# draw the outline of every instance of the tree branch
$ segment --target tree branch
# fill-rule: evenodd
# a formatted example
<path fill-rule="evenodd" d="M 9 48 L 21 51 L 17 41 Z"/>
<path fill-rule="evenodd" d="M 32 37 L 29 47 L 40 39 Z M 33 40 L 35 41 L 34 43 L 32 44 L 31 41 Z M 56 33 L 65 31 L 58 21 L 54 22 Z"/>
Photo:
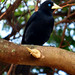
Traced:
<path fill-rule="evenodd" d="M 64 50 L 59 48 L 51 47 L 47 47 L 32 45 L 17 45 L 2 39 L 0 39 L 0 61 L 8 63 L 18 64 L 27 65 L 43 66 L 45 66 L 52 67 L 63 70 L 70 74 L 74 75 L 75 73 L 75 53 Z M 32 55 L 28 52 L 27 47 L 31 49 L 36 49 L 40 51 L 41 53 L 41 58 L 37 59 L 32 56 L 30 56 Z"/>
<path fill-rule="evenodd" d="M 12 12 L 13 11 L 20 5 L 21 1 L 22 0 L 16 0 L 13 5 L 10 5 L 8 9 L 5 11 L 7 12 L 5 12 L 0 16 L 0 20 L 4 18 L 2 17 L 5 17 L 11 14 Z"/>
<path fill-rule="evenodd" d="M 67 26 L 67 22 L 66 24 L 63 31 L 61 41 L 59 47 L 60 48 L 61 48 L 64 41 L 65 33 Z"/>
<path fill-rule="evenodd" d="M 60 23 L 63 23 L 64 22 L 69 18 L 75 15 L 75 12 L 69 15 L 61 21 L 60 21 L 56 23 L 55 22 L 55 26 Z"/>

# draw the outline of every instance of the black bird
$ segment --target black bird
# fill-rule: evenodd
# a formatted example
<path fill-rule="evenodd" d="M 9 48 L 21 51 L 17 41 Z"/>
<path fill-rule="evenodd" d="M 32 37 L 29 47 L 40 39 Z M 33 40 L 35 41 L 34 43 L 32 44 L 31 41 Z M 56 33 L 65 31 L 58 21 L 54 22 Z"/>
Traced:
<path fill-rule="evenodd" d="M 38 45 L 42 45 L 46 42 L 47 42 L 50 36 L 50 35 L 52 32 L 54 24 L 54 19 L 52 15 L 52 13 L 54 10 L 55 9 L 61 8 L 61 7 L 57 5 L 53 2 L 51 0 L 47 0 L 49 1 L 45 1 L 44 4 L 43 2 L 36 13 L 35 11 L 28 21 L 26 26 L 24 32 L 22 40 L 22 44 L 31 44 Z M 23 75 L 28 75 L 29 70 L 27 70 L 31 67 L 30 66 L 26 67 L 26 65 L 24 68 L 23 64 L 22 66 L 18 66 L 16 69 L 16 75 L 17 75 L 17 71 L 20 71 L 21 68 L 23 72 L 24 70 L 25 69 L 25 71 Z"/>

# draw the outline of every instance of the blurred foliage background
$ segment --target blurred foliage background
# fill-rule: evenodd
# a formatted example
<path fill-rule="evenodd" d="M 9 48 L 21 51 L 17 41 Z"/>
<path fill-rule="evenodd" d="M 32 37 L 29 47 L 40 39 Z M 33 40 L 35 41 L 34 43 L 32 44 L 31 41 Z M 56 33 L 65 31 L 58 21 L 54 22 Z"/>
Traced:
<path fill-rule="evenodd" d="M 33 13 L 38 10 L 39 7 L 41 3 L 45 1 L 46 0 L 0 0 L 0 38 L 2 38 L 15 43 L 20 44 L 21 42 L 24 29 L 24 27 L 25 27 L 28 20 Z M 44 45 L 59 47 L 65 49 L 69 51 L 71 51 L 75 52 L 75 0 L 53 0 L 54 2 L 62 7 L 63 7 L 63 9 L 59 9 L 54 11 L 53 14 L 55 21 L 55 25 L 53 31 L 49 40 Z M 33 73 L 36 75 L 38 75 L 35 73 L 47 73 L 44 75 L 48 74 L 47 75 L 51 73 L 51 75 L 59 75 L 59 73 L 60 72 L 56 69 L 55 68 L 52 72 L 46 69 L 41 68 L 37 67 L 32 67 L 32 69 L 30 73 L 30 75 L 33 75 Z M 1 75 L 5 72 L 6 75 L 6 71 L 7 73 L 10 66 L 9 64 L 4 63 L 0 63 L 0 75 Z M 60 74 L 61 75 L 67 75 L 66 73 L 64 74 Z"/>

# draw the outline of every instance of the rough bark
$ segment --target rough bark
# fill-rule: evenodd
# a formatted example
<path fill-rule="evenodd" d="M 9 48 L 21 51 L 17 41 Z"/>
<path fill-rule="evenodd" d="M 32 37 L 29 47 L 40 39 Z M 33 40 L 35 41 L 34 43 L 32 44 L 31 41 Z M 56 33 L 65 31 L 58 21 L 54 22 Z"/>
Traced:
<path fill-rule="evenodd" d="M 45 66 L 52 67 L 63 70 L 70 74 L 75 75 L 75 53 L 67 51 L 68 50 L 64 50 L 60 48 L 50 47 L 43 46 L 29 45 L 18 45 L 7 41 L 2 39 L 0 39 L 0 61 L 13 64 L 31 65 L 40 66 Z M 41 53 L 41 58 L 37 59 L 32 56 L 31 55 L 28 51 L 26 47 L 28 47 L 32 49 L 36 49 L 40 51 Z"/>

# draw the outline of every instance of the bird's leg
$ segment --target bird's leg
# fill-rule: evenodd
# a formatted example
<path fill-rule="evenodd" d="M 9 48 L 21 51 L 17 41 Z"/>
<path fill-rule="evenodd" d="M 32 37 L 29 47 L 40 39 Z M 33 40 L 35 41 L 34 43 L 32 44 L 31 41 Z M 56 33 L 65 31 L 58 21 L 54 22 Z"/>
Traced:
<path fill-rule="evenodd" d="M 28 47 L 26 47 L 28 51 L 28 53 L 29 51 L 31 55 L 36 58 L 40 58 L 41 56 L 41 52 L 39 50 L 35 49 L 31 49 Z"/>

